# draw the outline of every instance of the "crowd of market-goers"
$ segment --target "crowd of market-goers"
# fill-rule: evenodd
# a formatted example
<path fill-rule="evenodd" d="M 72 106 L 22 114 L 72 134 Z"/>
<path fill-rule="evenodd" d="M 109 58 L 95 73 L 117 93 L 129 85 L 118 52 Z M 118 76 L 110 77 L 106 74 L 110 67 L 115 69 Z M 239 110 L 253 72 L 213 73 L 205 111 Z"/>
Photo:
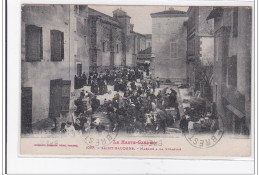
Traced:
<path fill-rule="evenodd" d="M 116 69 L 101 71 L 100 73 L 94 72 L 90 73 L 88 79 L 83 72 L 84 79 L 83 86 L 91 86 L 91 91 L 90 92 L 82 90 L 79 97 L 74 103 L 76 108 L 73 114 L 73 122 L 62 123 L 61 131 L 64 132 L 72 128 L 85 132 L 92 129 L 96 129 L 98 131 L 126 131 L 127 133 L 140 132 L 152 132 L 156 133 L 161 132 L 165 132 L 167 126 L 172 126 L 176 120 L 180 118 L 177 97 L 177 92 L 173 89 L 165 88 L 156 93 L 155 94 L 155 89 L 160 87 L 160 82 L 158 78 L 156 79 L 144 78 L 144 72 L 136 68 L 124 68 L 120 69 Z M 111 100 L 104 99 L 104 103 L 101 105 L 100 101 L 97 97 L 97 95 L 103 95 L 108 93 L 107 86 L 109 85 L 113 86 L 115 92 L 117 92 Z M 176 112 L 174 115 L 168 111 L 171 109 Z M 108 122 L 104 122 L 101 118 L 105 118 Z M 123 92 L 123 95 L 118 94 L 119 91 Z"/>

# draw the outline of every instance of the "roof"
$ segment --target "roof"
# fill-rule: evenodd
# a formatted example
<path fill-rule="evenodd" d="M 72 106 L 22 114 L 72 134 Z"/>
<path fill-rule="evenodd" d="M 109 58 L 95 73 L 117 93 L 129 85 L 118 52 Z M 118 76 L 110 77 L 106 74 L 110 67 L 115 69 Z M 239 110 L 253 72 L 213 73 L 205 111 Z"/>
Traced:
<path fill-rule="evenodd" d="M 224 9 L 220 7 L 214 7 L 213 9 L 208 16 L 206 20 L 212 19 L 218 17 L 222 16 L 223 11 Z"/>
<path fill-rule="evenodd" d="M 152 52 L 152 47 L 148 47 L 148 48 L 139 52 L 138 54 L 151 54 Z"/>
<path fill-rule="evenodd" d="M 148 39 L 152 39 L 152 34 L 145 34 L 145 38 Z"/>
<path fill-rule="evenodd" d="M 131 33 L 142 36 L 143 37 L 145 37 L 145 35 L 139 33 L 134 31 L 131 31 Z"/>
<path fill-rule="evenodd" d="M 112 17 L 103 13 L 91 8 L 87 8 L 90 10 L 88 11 L 91 11 L 98 14 L 98 15 L 107 17 L 109 19 L 118 23 L 119 23 L 118 19 Z"/>
<path fill-rule="evenodd" d="M 165 11 L 154 13 L 151 14 L 152 18 L 153 16 L 157 16 L 160 15 L 158 16 L 165 15 L 181 15 L 179 16 L 187 15 L 187 13 L 183 11 L 176 10 L 172 9 L 170 9 Z"/>

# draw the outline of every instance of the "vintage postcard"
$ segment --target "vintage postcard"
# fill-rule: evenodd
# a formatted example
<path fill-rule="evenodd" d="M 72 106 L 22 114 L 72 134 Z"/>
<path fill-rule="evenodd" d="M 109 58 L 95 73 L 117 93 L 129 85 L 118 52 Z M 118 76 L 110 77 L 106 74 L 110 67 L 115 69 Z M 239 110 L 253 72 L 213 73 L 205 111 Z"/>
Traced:
<path fill-rule="evenodd" d="M 96 156 L 189 157 L 250 157 L 252 153 L 253 133 L 252 123 L 254 119 L 252 92 L 253 82 L 251 81 L 253 54 L 252 6 L 123 6 L 76 4 L 21 4 L 21 75 L 20 156 Z"/>

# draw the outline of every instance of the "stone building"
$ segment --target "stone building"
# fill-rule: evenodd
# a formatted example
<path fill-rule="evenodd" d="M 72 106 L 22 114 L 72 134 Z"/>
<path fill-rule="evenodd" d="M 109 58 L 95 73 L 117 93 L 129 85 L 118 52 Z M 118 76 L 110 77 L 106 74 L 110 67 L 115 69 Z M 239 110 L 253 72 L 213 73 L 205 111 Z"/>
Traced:
<path fill-rule="evenodd" d="M 196 91 L 200 91 L 201 95 L 210 99 L 211 95 L 211 90 L 212 74 L 214 55 L 214 41 L 213 32 L 214 24 L 213 20 L 207 21 L 206 19 L 213 7 L 202 7 L 196 6 L 194 7 L 189 7 L 187 14 L 189 18 L 187 24 L 187 79 L 189 86 L 190 84 L 190 89 L 193 95 L 194 95 Z"/>
<path fill-rule="evenodd" d="M 65 117 L 69 115 L 69 109 L 73 106 L 70 102 L 71 92 L 74 92 L 74 75 L 81 75 L 84 71 L 88 77 L 89 71 L 99 71 L 115 67 L 126 66 L 136 66 L 136 54 L 141 50 L 145 49 L 145 36 L 133 31 L 133 26 L 130 22 L 130 18 L 123 10 L 119 9 L 113 12 L 113 17 L 109 16 L 90 8 L 86 5 L 23 5 L 22 10 L 21 37 L 21 83 L 22 93 L 21 120 L 23 133 L 31 132 L 33 125 L 46 126 L 51 126 L 54 120 L 61 115 Z"/>
<path fill-rule="evenodd" d="M 152 75 L 161 78 L 162 80 L 179 81 L 186 81 L 186 59 L 187 37 L 187 30 L 185 21 L 188 19 L 186 12 L 174 10 L 175 9 L 169 9 L 169 10 L 161 12 L 151 14 L 152 20 L 152 52 L 155 56 L 154 61 L 152 61 Z"/>
<path fill-rule="evenodd" d="M 121 9 L 116 9 L 118 10 L 113 11 L 113 18 L 119 21 L 119 24 L 122 28 L 124 41 L 123 42 L 124 61 L 125 60 L 124 66 L 128 66 L 132 67 L 136 65 L 137 53 L 141 50 L 145 49 L 145 36 L 141 34 L 136 32 L 133 30 L 134 26 L 134 25 L 130 23 L 130 21 L 131 17 L 127 15 L 127 13 Z"/>
<path fill-rule="evenodd" d="M 113 17 L 107 15 L 90 8 L 88 8 L 88 13 L 89 33 L 88 37 L 90 45 L 90 70 L 94 71 L 98 71 L 113 67 L 128 66 L 135 66 L 137 53 L 141 50 L 145 48 L 145 36 L 133 31 L 134 25 L 130 23 L 131 17 L 127 15 L 127 13 L 120 9 L 113 11 Z"/>
<path fill-rule="evenodd" d="M 89 33 L 88 38 L 89 42 L 90 64 L 90 71 L 98 71 L 109 68 L 125 65 L 124 50 L 123 46 L 124 38 L 124 34 L 118 20 L 88 7 L 88 14 Z"/>
<path fill-rule="evenodd" d="M 252 9 L 248 7 L 217 7 L 212 10 L 207 19 L 209 20 L 214 19 L 214 61 L 213 84 L 213 99 L 216 104 L 217 112 L 218 116 L 222 118 L 226 132 L 237 134 L 250 134 L 251 122 L 251 71 L 252 49 Z"/>
<path fill-rule="evenodd" d="M 23 5 L 22 10 L 21 37 L 21 83 L 22 93 L 21 113 L 22 133 L 32 132 L 32 124 L 46 119 L 48 124 L 48 119 L 52 119 L 62 114 L 66 115 L 69 111 L 69 107 L 71 83 L 73 83 L 74 72 L 76 72 L 76 62 L 79 61 L 85 63 L 83 58 L 78 56 L 76 42 L 82 42 L 82 38 L 75 33 L 78 20 L 74 6 L 68 5 L 46 5 L 42 6 L 36 5 Z M 80 36 L 84 32 L 82 29 Z"/>

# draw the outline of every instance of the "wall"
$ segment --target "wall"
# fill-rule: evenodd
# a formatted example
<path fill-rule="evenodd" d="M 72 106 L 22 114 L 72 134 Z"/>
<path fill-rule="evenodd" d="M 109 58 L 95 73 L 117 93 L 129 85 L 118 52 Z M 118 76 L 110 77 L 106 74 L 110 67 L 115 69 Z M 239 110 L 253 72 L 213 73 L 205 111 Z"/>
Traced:
<path fill-rule="evenodd" d="M 135 38 L 134 40 L 135 36 L 133 35 L 127 35 L 126 38 L 126 66 L 134 66 L 134 63 L 133 54 L 136 54 L 134 53 L 135 47 L 134 49 L 135 45 Z"/>
<path fill-rule="evenodd" d="M 65 80 L 69 80 L 72 76 L 69 71 L 70 64 L 69 25 L 70 22 L 69 17 L 69 6 L 63 5 L 34 6 L 26 6 L 26 5 L 22 7 L 21 39 L 21 73 L 22 77 L 21 79 L 22 87 L 32 87 L 32 122 L 34 123 L 44 118 L 48 118 L 49 112 L 50 81 L 51 80 L 61 78 Z M 25 62 L 25 25 L 30 24 L 35 25 L 42 28 L 43 48 L 43 59 L 38 62 Z M 51 62 L 50 30 L 54 29 L 64 32 L 64 60 L 56 62 Z"/>
<path fill-rule="evenodd" d="M 226 105 L 230 104 L 244 114 L 246 118 L 246 124 L 249 130 L 250 128 L 250 117 L 251 109 L 250 111 L 251 95 L 250 96 L 251 88 L 251 83 L 250 79 L 251 71 L 251 34 L 252 30 L 251 17 L 250 18 L 251 13 L 250 9 L 240 7 L 238 11 L 238 36 L 233 38 L 232 27 L 232 8 L 224 8 L 223 16 L 221 17 L 215 18 L 214 23 L 215 37 L 214 44 L 215 42 L 214 75 L 214 84 L 218 84 L 218 97 L 214 96 L 214 101 L 216 101 L 218 113 L 222 118 L 225 124 L 225 130 L 228 132 L 232 132 L 232 127 L 234 124 L 230 115 L 230 111 L 226 110 Z M 237 87 L 233 87 L 227 84 L 227 58 L 237 54 L 237 76 L 233 78 L 237 78 Z M 217 89 L 213 88 L 214 91 L 213 94 L 216 94 L 216 90 Z"/>
<path fill-rule="evenodd" d="M 152 21 L 152 53 L 154 53 L 156 58 L 154 63 L 155 69 L 155 76 L 166 79 L 182 79 L 182 80 L 186 79 L 186 59 L 187 37 L 187 32 L 186 28 L 183 24 L 187 19 L 187 17 L 170 17 L 166 18 L 153 18 Z M 178 46 L 178 58 L 174 59 L 170 58 L 170 42 L 176 42 Z"/>
<path fill-rule="evenodd" d="M 89 17 L 90 15 L 89 25 L 91 26 L 89 38 L 94 38 L 90 40 L 91 55 L 90 53 L 91 60 L 95 60 L 90 64 L 94 66 L 99 66 L 98 71 L 105 69 L 106 69 L 112 66 L 121 66 L 123 61 L 123 55 L 124 53 L 122 29 L 123 26 L 120 26 L 121 23 L 116 19 L 90 8 L 89 9 Z M 103 51 L 103 42 L 105 42 L 105 51 Z M 119 50 L 118 54 L 116 48 L 116 47 L 118 43 Z"/>
<path fill-rule="evenodd" d="M 81 63 L 82 65 L 82 73 L 85 72 L 87 76 L 89 72 L 90 59 L 89 52 L 89 46 L 88 39 L 89 33 L 88 26 L 89 28 L 88 21 L 88 7 L 84 5 L 78 6 L 79 10 L 80 8 L 79 13 L 74 13 L 70 15 L 73 15 L 75 19 L 76 17 L 76 26 L 74 27 L 74 31 L 71 31 L 71 35 L 73 35 L 72 39 L 74 40 L 75 53 L 71 55 L 75 58 L 72 59 L 71 70 L 72 75 L 73 75 L 71 79 L 72 81 L 72 90 L 74 87 L 74 80 L 73 76 L 77 74 L 77 63 Z M 75 10 L 75 5 L 74 8 Z"/>

